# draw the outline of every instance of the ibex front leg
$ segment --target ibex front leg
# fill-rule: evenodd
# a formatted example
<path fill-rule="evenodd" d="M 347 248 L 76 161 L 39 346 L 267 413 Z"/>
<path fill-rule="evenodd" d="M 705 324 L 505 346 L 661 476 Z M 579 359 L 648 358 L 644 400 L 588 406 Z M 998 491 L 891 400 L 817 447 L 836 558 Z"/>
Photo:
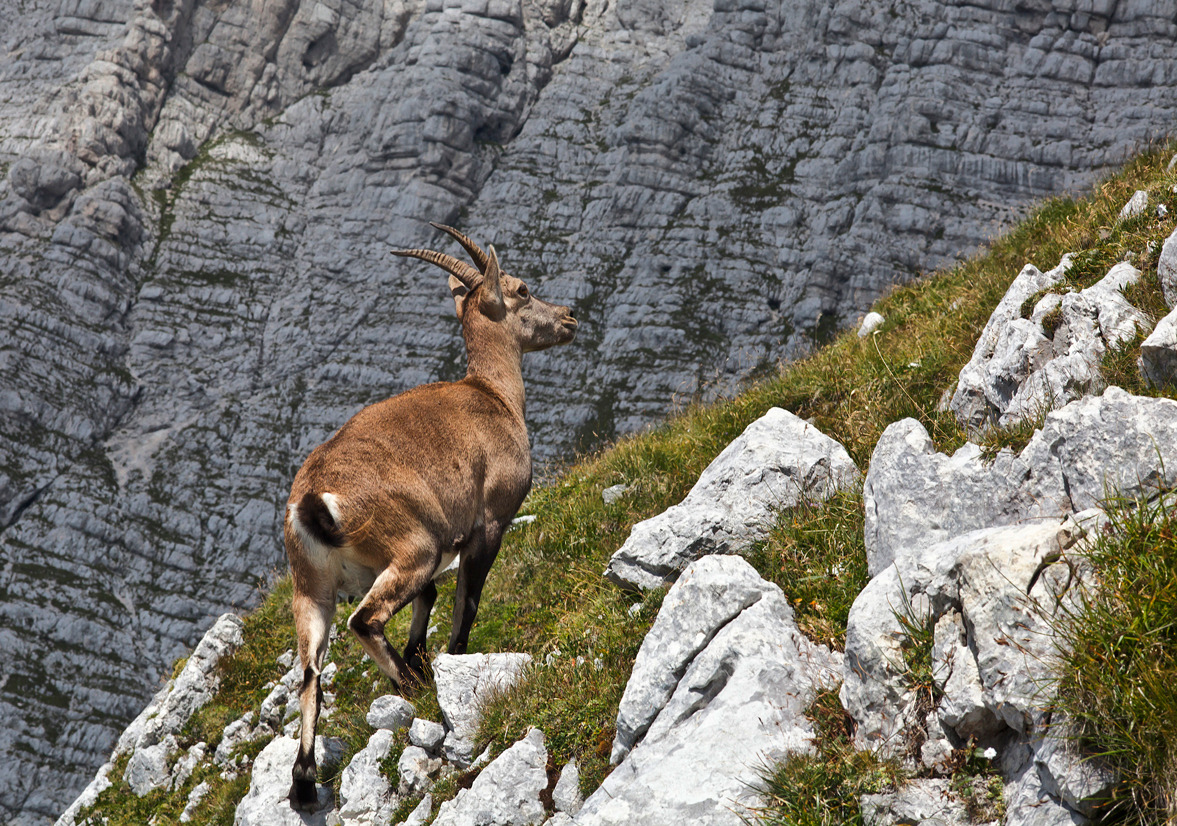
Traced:
<path fill-rule="evenodd" d="M 456 584 L 453 621 L 448 649 L 449 654 L 466 654 L 469 635 L 476 615 L 487 576 L 500 548 L 503 531 L 497 526 L 488 526 L 480 546 L 470 548 L 462 553 Z"/>
<path fill-rule="evenodd" d="M 314 752 L 316 727 L 323 699 L 320 677 L 328 648 L 330 623 L 335 611 L 334 595 L 317 599 L 296 591 L 292 600 L 303 679 L 299 694 L 301 721 L 299 751 L 292 771 L 293 781 L 289 796 L 290 802 L 295 809 L 313 811 L 318 804 L 317 771 Z"/>

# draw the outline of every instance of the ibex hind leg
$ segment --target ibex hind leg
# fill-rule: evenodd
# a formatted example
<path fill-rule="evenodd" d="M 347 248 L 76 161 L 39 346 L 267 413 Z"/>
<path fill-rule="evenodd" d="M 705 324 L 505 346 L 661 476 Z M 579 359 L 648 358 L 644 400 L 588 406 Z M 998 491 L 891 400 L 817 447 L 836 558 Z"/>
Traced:
<path fill-rule="evenodd" d="M 298 810 L 313 811 L 318 804 L 317 773 L 314 750 L 316 729 L 323 698 L 320 677 L 328 648 L 330 624 L 335 610 L 334 594 L 328 599 L 320 595 L 318 599 L 296 592 L 292 600 L 303 678 L 299 694 L 301 725 L 299 748 L 292 773 L 292 785 L 289 796 L 292 806 Z"/>
<path fill-rule="evenodd" d="M 405 661 L 389 643 L 384 635 L 384 627 L 388 620 L 410 602 L 414 600 L 429 583 L 432 572 L 427 564 L 406 570 L 395 567 L 386 568 L 376 579 L 357 609 L 348 620 L 348 624 L 365 650 L 385 675 L 391 678 L 403 695 L 410 696 L 423 681 L 423 676 L 409 667 Z"/>

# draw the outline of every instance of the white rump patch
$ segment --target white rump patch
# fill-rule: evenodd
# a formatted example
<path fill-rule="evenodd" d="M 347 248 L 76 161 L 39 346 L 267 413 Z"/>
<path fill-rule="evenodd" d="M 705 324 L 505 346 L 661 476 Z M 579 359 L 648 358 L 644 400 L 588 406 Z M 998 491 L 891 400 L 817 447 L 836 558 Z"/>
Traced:
<path fill-rule="evenodd" d="M 325 504 L 334 521 L 339 525 L 341 520 L 340 501 L 338 496 L 330 492 L 320 493 L 320 497 Z"/>
<path fill-rule="evenodd" d="M 287 518 L 294 529 L 305 551 L 307 558 L 311 565 L 320 570 L 325 570 L 329 567 L 332 554 L 336 549 L 322 543 L 306 529 L 298 512 L 298 503 L 288 503 Z M 333 519 L 339 522 L 338 497 L 330 493 L 325 493 L 320 495 Z"/>

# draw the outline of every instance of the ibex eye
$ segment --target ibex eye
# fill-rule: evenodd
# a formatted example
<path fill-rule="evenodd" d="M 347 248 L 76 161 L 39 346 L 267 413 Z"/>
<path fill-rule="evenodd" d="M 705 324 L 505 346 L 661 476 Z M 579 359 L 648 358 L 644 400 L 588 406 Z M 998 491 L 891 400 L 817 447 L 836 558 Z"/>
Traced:
<path fill-rule="evenodd" d="M 528 289 L 525 285 L 521 285 L 518 290 L 518 295 L 523 298 L 527 297 L 529 293 Z"/>

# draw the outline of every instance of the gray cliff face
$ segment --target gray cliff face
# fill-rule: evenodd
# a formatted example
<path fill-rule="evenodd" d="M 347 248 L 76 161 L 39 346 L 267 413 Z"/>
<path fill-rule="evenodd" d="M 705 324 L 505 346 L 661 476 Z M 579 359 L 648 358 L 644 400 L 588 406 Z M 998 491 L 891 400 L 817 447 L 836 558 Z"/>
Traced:
<path fill-rule="evenodd" d="M 445 246 L 423 220 L 457 223 L 549 300 L 573 304 L 584 324 L 574 345 L 527 359 L 532 442 L 540 459 L 638 428 L 681 400 L 717 392 L 849 322 L 890 284 L 948 262 L 987 239 L 1028 200 L 1078 186 L 1172 124 L 1177 107 L 1175 3 L 991 4 L 624 0 L 242 1 L 0 0 L 0 650 L 0 820 L 33 823 L 51 820 L 83 787 L 169 666 L 221 612 L 252 603 L 256 584 L 281 567 L 280 510 L 292 474 L 307 452 L 363 405 L 422 382 L 460 377 L 465 365 L 441 272 L 388 257 L 390 247 Z"/>

